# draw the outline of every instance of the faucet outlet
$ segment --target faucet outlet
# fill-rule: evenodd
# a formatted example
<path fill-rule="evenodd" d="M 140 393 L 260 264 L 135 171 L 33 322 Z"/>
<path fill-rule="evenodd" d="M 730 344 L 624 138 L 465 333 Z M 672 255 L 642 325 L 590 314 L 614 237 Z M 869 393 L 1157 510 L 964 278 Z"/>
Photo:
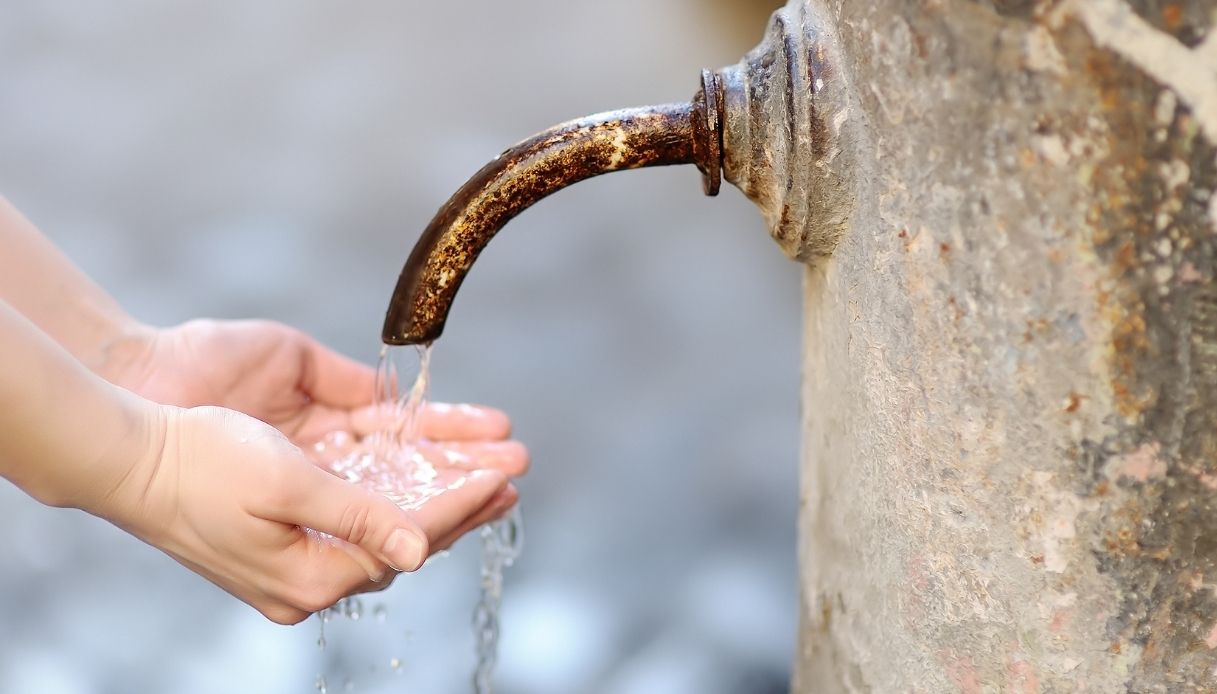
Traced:
<path fill-rule="evenodd" d="M 506 223 L 540 199 L 582 180 L 615 171 L 662 165 L 693 164 L 701 171 L 705 194 L 717 195 L 724 177 L 758 205 L 774 238 L 788 256 L 809 264 L 830 255 L 845 229 L 852 202 L 854 132 L 847 86 L 833 30 L 815 0 L 793 0 L 774 15 L 764 41 L 737 65 L 714 71 L 702 70 L 700 88 L 690 103 L 629 109 L 600 114 L 558 125 L 510 148 L 480 170 L 446 202 L 426 228 L 406 262 L 389 305 L 381 338 L 387 345 L 430 343 L 440 336 L 457 291 L 481 251 Z"/>

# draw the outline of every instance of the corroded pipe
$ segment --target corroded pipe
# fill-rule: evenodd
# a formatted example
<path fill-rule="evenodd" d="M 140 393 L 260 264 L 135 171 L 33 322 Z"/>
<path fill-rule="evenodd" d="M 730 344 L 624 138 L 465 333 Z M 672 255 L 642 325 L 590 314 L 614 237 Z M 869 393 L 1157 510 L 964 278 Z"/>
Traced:
<path fill-rule="evenodd" d="M 539 200 L 571 184 L 611 171 L 675 164 L 696 164 L 702 173 L 705 193 L 715 196 L 724 177 L 758 205 L 775 240 L 794 259 L 812 264 L 832 254 L 852 211 L 858 133 L 845 77 L 832 24 L 809 3 L 794 2 L 773 16 L 765 41 L 734 67 L 702 72 L 701 87 L 691 103 L 610 112 L 560 125 L 511 148 L 478 172 L 443 206 L 422 235 L 404 267 L 391 300 L 381 338 L 388 345 L 427 343 L 440 337 L 453 299 L 471 266 L 487 243 L 508 221 Z"/>
<path fill-rule="evenodd" d="M 704 108 L 696 103 L 629 109 L 591 116 L 556 126 L 509 149 L 478 172 L 440 209 L 414 248 L 399 278 L 386 318 L 382 338 L 386 344 L 414 344 L 434 341 L 442 332 L 452 302 L 470 267 L 494 235 L 516 215 L 550 194 L 585 179 L 615 171 L 654 166 L 697 163 L 707 149 L 719 149 L 697 144 L 698 138 L 719 138 L 704 127 Z"/>

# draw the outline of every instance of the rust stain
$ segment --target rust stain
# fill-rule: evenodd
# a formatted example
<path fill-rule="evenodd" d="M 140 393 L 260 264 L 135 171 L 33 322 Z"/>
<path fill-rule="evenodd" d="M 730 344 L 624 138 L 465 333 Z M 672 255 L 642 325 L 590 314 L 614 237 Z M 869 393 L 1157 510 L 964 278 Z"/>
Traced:
<path fill-rule="evenodd" d="M 1081 406 L 1083 401 L 1088 398 L 1075 392 L 1071 392 L 1068 397 L 1063 411 L 1067 413 L 1074 413 L 1078 411 Z"/>
<path fill-rule="evenodd" d="M 1170 162 L 1185 161 L 1190 171 L 1186 187 L 1211 189 L 1215 179 L 1212 147 L 1181 131 L 1182 114 L 1159 137 L 1153 107 L 1162 87 L 1108 51 L 1093 48 L 1085 34 L 1065 27 L 1059 41 L 1081 68 L 1069 76 L 1094 92 L 1095 120 L 1103 128 L 1087 130 L 1106 154 L 1095 162 L 1085 219 L 1096 254 L 1110 272 L 1095 293 L 1098 313 L 1109 330 L 1108 363 L 1115 411 L 1125 419 L 1088 465 L 1103 478 L 1090 493 L 1104 498 L 1098 566 L 1121 586 L 1120 600 L 1107 625 L 1114 638 L 1109 651 L 1118 655 L 1127 643 L 1140 649 L 1128 681 L 1128 691 L 1159 691 L 1167 681 L 1189 690 L 1208 679 L 1213 665 L 1206 642 L 1217 619 L 1217 601 L 1212 592 L 1193 589 L 1194 576 L 1217 570 L 1217 542 L 1212 540 L 1212 528 L 1217 526 L 1217 509 L 1210 501 L 1213 491 L 1205 483 L 1217 468 L 1217 355 L 1217 316 L 1217 300 L 1202 278 L 1213 276 L 1215 252 L 1203 214 L 1184 205 L 1166 230 L 1156 223 L 1161 204 L 1174 194 L 1160 173 Z M 1180 5 L 1172 2 L 1163 7 L 1163 19 L 1169 22 Z M 1172 249 L 1167 257 L 1156 249 Z"/>
<path fill-rule="evenodd" d="M 1049 335 L 1053 329 L 1052 323 L 1046 319 L 1041 318 L 1029 319 L 1025 321 L 1025 329 L 1022 336 L 1025 343 L 1029 343 L 1038 337 L 1044 337 Z"/>
<path fill-rule="evenodd" d="M 1115 554 L 1136 556 L 1141 554 L 1141 549 L 1136 540 L 1135 530 L 1125 525 L 1114 530 L 1110 530 L 1104 535 L 1103 546 L 1109 552 Z"/>
<path fill-rule="evenodd" d="M 604 173 L 645 167 L 693 163 L 701 163 L 718 148 L 698 143 L 698 138 L 720 137 L 706 130 L 705 95 L 693 103 L 624 110 L 576 120 L 545 131 L 509 149 L 473 176 L 440 210 L 420 238 L 403 269 L 387 313 L 382 338 L 386 344 L 412 344 L 433 342 L 442 332 L 450 307 L 465 277 L 482 250 L 505 224 L 541 199 L 572 184 Z"/>
<path fill-rule="evenodd" d="M 1179 28 L 1183 19 L 1183 10 L 1181 6 L 1174 3 L 1164 5 L 1161 12 L 1163 25 L 1168 31 L 1173 32 Z"/>
<path fill-rule="evenodd" d="M 922 60 L 926 60 L 929 55 L 927 37 L 922 33 L 910 28 L 910 34 L 912 38 L 914 50 L 917 57 Z"/>
<path fill-rule="evenodd" d="M 967 315 L 966 310 L 960 306 L 957 300 L 954 296 L 950 296 L 947 302 L 951 310 L 951 316 L 954 322 L 958 323 L 960 321 Z"/>
<path fill-rule="evenodd" d="M 1024 148 L 1019 151 L 1019 162 L 1024 169 L 1029 169 L 1035 166 L 1039 160 L 1037 156 L 1033 150 L 1029 148 Z"/>

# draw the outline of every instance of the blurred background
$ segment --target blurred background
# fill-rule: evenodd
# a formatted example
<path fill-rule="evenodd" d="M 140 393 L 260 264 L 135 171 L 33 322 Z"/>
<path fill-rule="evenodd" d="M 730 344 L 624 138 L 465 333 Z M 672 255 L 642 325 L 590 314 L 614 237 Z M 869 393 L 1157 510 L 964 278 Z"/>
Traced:
<path fill-rule="evenodd" d="M 194 2 L 41 0 L 7 5 L 0 28 L 0 190 L 141 320 L 166 326 L 194 317 L 268 317 L 296 325 L 353 356 L 374 362 L 383 312 L 404 258 L 432 213 L 465 179 L 504 147 L 556 122 L 598 111 L 691 97 L 701 68 L 734 63 L 759 40 L 775 0 L 424 2 L 283 0 Z M 433 358 L 435 399 L 485 402 L 508 409 L 534 456 L 533 472 L 521 485 L 527 540 L 524 557 L 507 573 L 498 693 L 784 693 L 796 628 L 795 537 L 798 399 L 799 267 L 783 259 L 748 202 L 733 187 L 708 200 L 692 167 L 614 175 L 579 185 L 524 213 L 492 244 L 466 282 Z M 366 602 L 362 620 L 327 624 L 328 649 L 318 651 L 316 618 L 292 628 L 275 626 L 159 553 L 83 513 L 43 508 L 1 482 L 0 692 L 52 694 L 155 692 L 310 693 L 323 673 L 331 691 L 468 693 L 473 660 L 470 617 L 477 595 L 478 542 L 474 539 Z"/>

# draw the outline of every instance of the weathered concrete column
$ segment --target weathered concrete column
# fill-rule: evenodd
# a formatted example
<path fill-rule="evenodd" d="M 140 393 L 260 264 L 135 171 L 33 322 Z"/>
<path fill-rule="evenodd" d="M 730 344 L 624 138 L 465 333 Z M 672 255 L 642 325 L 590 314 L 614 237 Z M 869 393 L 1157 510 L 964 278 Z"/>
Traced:
<path fill-rule="evenodd" d="M 843 117 L 858 126 L 856 206 L 833 256 L 807 269 L 801 548 L 803 623 L 794 687 L 798 692 L 1217 692 L 1217 195 L 1217 32 L 1211 32 L 1217 3 L 1104 0 L 1062 2 L 931 0 L 823 1 L 843 51 L 854 103 Z"/>

